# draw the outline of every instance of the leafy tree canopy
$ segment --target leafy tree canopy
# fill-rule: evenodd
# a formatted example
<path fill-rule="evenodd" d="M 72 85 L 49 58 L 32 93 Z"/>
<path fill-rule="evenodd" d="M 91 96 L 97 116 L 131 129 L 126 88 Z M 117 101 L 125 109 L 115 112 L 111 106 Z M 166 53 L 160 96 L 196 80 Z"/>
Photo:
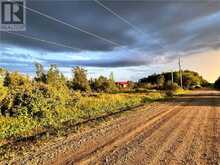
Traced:
<path fill-rule="evenodd" d="M 87 70 L 84 69 L 78 66 L 74 68 L 73 68 L 72 72 L 73 74 L 73 78 L 72 83 L 71 85 L 72 89 L 77 90 L 86 91 L 90 91 L 90 87 L 89 82 L 87 79 Z"/>
<path fill-rule="evenodd" d="M 199 85 L 204 87 L 209 85 L 208 81 L 207 81 L 201 76 L 196 72 L 188 70 L 184 70 L 182 73 L 183 79 L 183 85 L 185 88 L 189 88 L 193 86 Z M 164 73 L 158 74 L 154 74 L 147 77 L 143 78 L 139 80 L 139 83 L 149 83 L 153 85 L 157 85 L 161 86 L 163 83 L 165 86 L 166 82 L 171 81 L 172 77 L 172 76 L 171 72 L 166 72 Z M 174 71 L 173 74 L 174 83 L 179 84 L 180 84 L 180 75 L 178 71 Z"/>
<path fill-rule="evenodd" d="M 109 79 L 103 76 L 100 76 L 100 77 L 94 80 L 92 80 L 91 85 L 91 86 L 94 91 L 101 92 L 111 92 L 117 90 L 117 87 L 112 79 Z"/>

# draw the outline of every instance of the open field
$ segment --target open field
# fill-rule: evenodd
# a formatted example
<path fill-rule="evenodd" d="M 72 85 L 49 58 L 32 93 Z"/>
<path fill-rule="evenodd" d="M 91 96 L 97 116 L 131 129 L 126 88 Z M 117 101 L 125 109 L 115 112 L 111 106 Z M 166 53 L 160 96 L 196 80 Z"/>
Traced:
<path fill-rule="evenodd" d="M 109 122 L 87 130 L 80 133 L 67 136 L 56 140 L 47 145 L 42 146 L 23 157 L 17 159 L 16 161 L 21 163 L 58 164 L 216 164 L 220 164 L 220 119 L 220 93 L 216 91 L 197 91 L 190 94 L 173 99 L 169 101 L 159 103 L 155 103 L 139 108 Z"/>

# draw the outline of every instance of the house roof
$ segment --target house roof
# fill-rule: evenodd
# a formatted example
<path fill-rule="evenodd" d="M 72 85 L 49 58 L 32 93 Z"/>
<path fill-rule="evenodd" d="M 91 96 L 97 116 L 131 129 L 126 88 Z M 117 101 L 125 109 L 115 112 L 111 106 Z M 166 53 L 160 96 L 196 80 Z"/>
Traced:
<path fill-rule="evenodd" d="M 116 84 L 123 85 L 127 85 L 129 83 L 126 81 L 124 82 L 116 82 Z"/>

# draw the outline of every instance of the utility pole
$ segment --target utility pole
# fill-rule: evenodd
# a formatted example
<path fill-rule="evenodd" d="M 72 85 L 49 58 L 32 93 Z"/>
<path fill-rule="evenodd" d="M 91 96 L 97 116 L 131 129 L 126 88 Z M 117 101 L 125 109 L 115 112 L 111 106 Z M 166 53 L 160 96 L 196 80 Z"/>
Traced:
<path fill-rule="evenodd" d="M 114 74 L 115 73 L 111 72 L 109 77 L 111 81 L 112 80 L 114 83 Z"/>
<path fill-rule="evenodd" d="M 174 82 L 173 69 L 172 71 L 171 69 L 171 77 L 172 85 Z"/>
<path fill-rule="evenodd" d="M 180 81 L 180 85 L 182 89 L 183 87 L 183 83 L 182 80 L 183 82 L 182 75 L 181 63 L 180 56 L 179 58 L 179 69 Z"/>

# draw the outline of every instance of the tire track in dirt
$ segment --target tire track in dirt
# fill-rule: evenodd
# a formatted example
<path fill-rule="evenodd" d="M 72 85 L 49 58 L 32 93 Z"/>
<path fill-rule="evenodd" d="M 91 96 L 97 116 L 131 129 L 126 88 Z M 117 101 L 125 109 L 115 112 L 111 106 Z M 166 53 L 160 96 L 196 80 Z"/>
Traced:
<path fill-rule="evenodd" d="M 217 125 L 217 137 L 216 135 L 217 144 L 215 145 L 217 145 L 218 159 L 218 164 L 220 164 L 220 109 L 219 105 L 216 105 L 217 113 L 216 119 Z"/>
<path fill-rule="evenodd" d="M 191 137 L 189 136 L 184 143 L 182 148 L 176 152 L 176 157 L 178 157 L 178 158 L 177 162 L 185 165 L 189 163 L 193 165 L 195 164 L 195 165 L 199 163 L 200 164 L 198 160 L 200 159 L 201 154 L 198 153 L 201 153 L 201 147 L 204 142 L 202 136 L 204 135 L 205 131 L 205 126 L 209 123 L 208 118 L 211 113 L 211 107 L 207 107 L 209 106 L 205 107 L 199 107 L 201 108 L 197 110 L 201 113 L 202 111 L 202 116 L 199 117 L 201 118 L 197 121 L 197 125 L 192 134 Z"/>
<path fill-rule="evenodd" d="M 187 150 L 184 159 L 182 160 L 183 164 L 201 164 L 208 165 L 206 164 L 215 165 L 219 165 L 220 163 L 219 152 L 220 142 L 219 131 L 220 125 L 218 124 L 219 120 L 219 111 L 216 106 L 216 101 L 212 99 L 212 106 L 206 107 L 207 115 L 205 121 L 201 127 L 201 132 L 197 137 L 197 138 L 192 145 L 191 143 L 191 148 L 187 153 Z M 195 147 L 192 149 L 193 145 Z"/>
<path fill-rule="evenodd" d="M 106 156 L 105 158 L 102 158 L 102 162 L 103 162 L 109 159 L 108 164 L 112 164 L 116 163 L 118 159 L 119 159 L 121 163 L 124 163 L 128 157 L 132 158 L 136 162 L 140 162 L 139 159 L 143 159 L 141 160 L 142 164 L 144 162 L 145 164 L 148 163 L 146 160 L 154 155 L 159 147 L 160 146 L 164 143 L 166 142 L 172 132 L 178 127 L 179 127 L 182 121 L 180 120 L 175 120 L 178 118 L 183 114 L 181 113 L 185 113 L 182 108 L 181 112 L 171 118 L 165 123 L 162 124 L 160 128 L 158 128 L 148 137 L 146 136 L 144 137 L 145 132 L 148 132 L 151 127 L 144 130 L 142 134 L 143 135 L 138 136 L 135 138 L 129 143 L 123 146 L 119 149 Z M 147 138 L 147 141 L 151 141 L 152 146 L 149 146 L 150 150 L 147 151 L 143 149 L 145 146 L 144 144 Z M 173 125 L 172 125 L 164 131 L 164 127 L 165 127 L 170 124 L 167 123 L 172 123 L 173 121 Z M 164 132 L 163 136 L 158 136 L 158 132 L 159 134 L 160 132 Z M 153 142 L 157 143 L 157 146 L 153 146 Z M 131 162 L 131 164 L 133 163 L 135 162 Z M 145 160 L 143 160 L 144 157 Z"/>
<path fill-rule="evenodd" d="M 183 139 L 183 143 L 181 145 L 176 151 L 172 151 L 173 153 L 173 157 L 169 158 L 168 156 L 164 156 L 164 157 L 166 161 L 159 164 L 188 164 L 192 165 L 203 164 L 219 164 L 219 155 L 218 151 L 219 141 L 218 128 L 219 128 L 216 123 L 217 123 L 218 115 L 214 109 L 213 110 L 213 105 L 215 108 L 215 102 L 208 102 L 203 100 L 202 107 L 201 105 L 195 106 L 194 110 L 198 111 L 198 114 L 195 114 L 198 116 L 196 122 L 195 120 L 195 124 L 196 125 L 192 124 L 191 129 L 187 131 L 187 136 Z M 207 139 L 209 135 L 212 139 L 208 140 L 211 146 L 207 148 L 209 148 L 211 152 L 210 155 L 212 156 L 206 161 L 202 160 L 198 161 L 198 157 L 202 155 L 203 154 L 198 154 L 201 149 L 201 146 L 206 144 L 204 143 Z M 207 125 L 210 126 L 206 132 L 203 128 Z M 158 162 L 155 162 L 151 164 L 158 164 Z M 202 135 L 206 133 L 206 136 Z M 157 157 L 161 157 L 160 155 Z M 204 136 L 204 138 L 201 137 Z M 218 143 L 217 141 L 218 138 Z"/>
<path fill-rule="evenodd" d="M 134 129 L 139 126 L 142 125 L 143 121 L 147 120 L 151 120 L 156 117 L 161 115 L 162 114 L 167 112 L 166 108 L 171 106 L 169 104 L 165 104 L 165 107 L 163 104 L 152 109 L 154 115 L 153 116 L 148 114 L 148 110 L 146 108 L 146 115 L 142 110 L 142 113 L 136 116 L 131 120 L 132 119 L 127 120 L 126 123 L 119 123 L 121 124 L 116 127 L 118 128 L 114 128 L 114 132 L 113 130 L 109 130 L 109 135 L 105 133 L 105 138 L 98 137 L 98 139 L 93 139 L 96 140 L 92 142 L 92 141 L 89 142 L 89 146 L 85 146 L 85 144 L 84 143 L 84 148 L 78 149 L 74 154 L 70 154 L 68 157 L 70 158 L 66 158 L 65 163 L 61 163 L 64 164 L 70 163 L 68 159 L 70 159 L 70 162 L 74 162 L 79 160 L 83 158 L 87 155 L 94 154 L 92 153 L 101 148 L 102 148 L 109 143 L 110 143 L 118 139 Z M 118 130 L 121 126 L 123 129 Z M 74 161 L 71 159 L 74 158 Z M 178 106 L 180 105 L 175 105 Z M 100 137 L 100 132 L 99 135 Z"/>
<path fill-rule="evenodd" d="M 167 122 L 171 118 L 181 112 L 182 107 L 179 104 L 178 107 L 174 107 L 168 110 L 166 110 L 166 112 L 161 114 L 158 116 L 151 118 L 151 120 L 146 122 L 141 125 L 139 125 L 136 129 L 132 131 L 127 133 L 121 137 L 119 139 L 108 144 L 104 147 L 101 148 L 101 151 L 98 151 L 98 150 L 90 155 L 83 159 L 78 161 L 77 163 L 82 164 L 87 164 L 92 161 L 96 161 L 98 155 L 102 155 L 111 151 L 112 150 L 114 150 L 115 146 L 119 146 L 122 145 L 128 141 L 132 140 L 132 139 L 138 135 L 140 135 L 143 130 L 148 127 L 150 127 L 152 128 L 148 130 L 150 131 L 145 132 L 144 136 L 140 136 L 140 139 L 146 139 L 143 137 L 145 137 L 149 136 L 163 124 Z M 76 163 L 75 161 L 74 165 Z M 71 163 L 73 163 L 72 161 Z"/>
<path fill-rule="evenodd" d="M 212 151 L 211 149 L 212 154 L 211 158 L 211 162 L 208 163 L 210 163 L 218 165 L 220 164 L 220 154 L 218 150 L 220 140 L 220 136 L 218 128 L 218 120 L 220 119 L 219 116 L 219 112 L 216 106 L 217 104 L 215 101 L 213 108 L 214 114 L 212 120 L 212 133 L 211 137 L 212 141 L 211 145 Z"/>
<path fill-rule="evenodd" d="M 200 119 L 204 118 L 203 112 L 202 111 L 198 111 L 197 107 L 195 107 L 188 113 L 192 113 L 192 111 L 195 111 L 196 113 L 192 119 L 194 121 L 192 122 L 184 128 L 181 128 L 182 130 L 180 137 L 181 137 L 181 143 L 178 143 L 178 140 L 177 140 L 170 144 L 167 151 L 169 151 L 170 152 L 165 152 L 165 154 L 160 156 L 164 163 L 169 164 L 181 164 L 183 163 L 182 159 L 180 162 L 181 157 L 184 157 L 185 154 L 189 152 L 187 151 L 190 150 L 191 145 L 194 141 L 198 141 L 196 140 L 197 136 L 197 132 L 199 132 L 200 125 L 199 123 Z M 195 147 L 193 144 L 192 149 L 195 149 Z M 168 153 L 173 153 L 171 154 L 166 154 Z"/>
<path fill-rule="evenodd" d="M 190 115 L 191 113 L 190 117 L 184 116 L 182 117 L 187 119 L 187 121 L 186 123 L 182 123 L 180 127 L 177 128 L 169 138 L 160 149 L 155 155 L 155 157 L 153 157 L 150 163 L 151 164 L 173 164 L 169 162 L 172 161 L 174 161 L 178 158 L 175 156 L 175 152 L 179 153 L 178 152 L 179 148 L 180 148 L 185 144 L 183 144 L 184 142 L 189 143 L 189 140 L 186 140 L 191 134 L 194 130 L 194 126 L 199 117 L 200 114 L 192 107 L 190 107 L 184 110 L 187 111 Z"/>
<path fill-rule="evenodd" d="M 219 139 L 220 137 L 218 133 L 218 123 L 217 125 L 219 118 L 219 113 L 216 106 L 217 103 L 215 101 L 214 104 L 212 107 L 209 119 L 209 121 L 206 133 L 204 138 L 205 142 L 205 144 L 203 154 L 203 159 L 205 160 L 206 164 L 219 165 L 220 163 L 220 159 L 218 149 L 219 143 Z"/>
<path fill-rule="evenodd" d="M 179 160 L 183 164 L 187 164 L 187 161 L 188 163 L 190 159 L 191 161 L 191 163 L 194 164 L 202 164 L 204 163 L 201 158 L 202 158 L 202 152 L 204 144 L 204 137 L 206 130 L 205 128 L 208 124 L 209 114 L 210 116 L 210 112 L 211 114 L 210 107 L 206 109 L 204 113 L 204 117 L 203 121 L 199 121 L 201 122 L 201 124 L 199 128 L 197 133 L 197 137 L 195 138 L 194 139 L 190 147 L 189 151 L 181 156 L 181 154 Z"/>
<path fill-rule="evenodd" d="M 183 132 L 184 128 L 188 127 L 193 121 L 193 116 L 194 116 L 196 112 L 191 113 L 187 113 L 188 108 L 187 110 L 185 107 L 183 113 L 179 114 L 179 115 L 172 119 L 161 128 L 156 131 L 155 131 L 154 135 L 153 135 L 144 141 L 142 149 L 140 147 L 134 154 L 134 156 L 130 155 L 128 156 L 130 161 L 129 161 L 124 164 L 132 164 L 136 162 L 140 164 L 149 164 L 157 160 L 159 160 L 159 158 L 165 149 L 168 148 L 167 151 L 168 151 L 170 143 L 177 141 L 178 142 L 177 144 L 181 143 L 181 139 L 184 134 Z M 176 148 L 173 145 L 171 149 L 172 149 Z M 119 161 L 122 162 L 118 164 L 123 164 L 123 161 Z M 157 164 L 162 162 L 158 162 L 154 164 Z"/>

